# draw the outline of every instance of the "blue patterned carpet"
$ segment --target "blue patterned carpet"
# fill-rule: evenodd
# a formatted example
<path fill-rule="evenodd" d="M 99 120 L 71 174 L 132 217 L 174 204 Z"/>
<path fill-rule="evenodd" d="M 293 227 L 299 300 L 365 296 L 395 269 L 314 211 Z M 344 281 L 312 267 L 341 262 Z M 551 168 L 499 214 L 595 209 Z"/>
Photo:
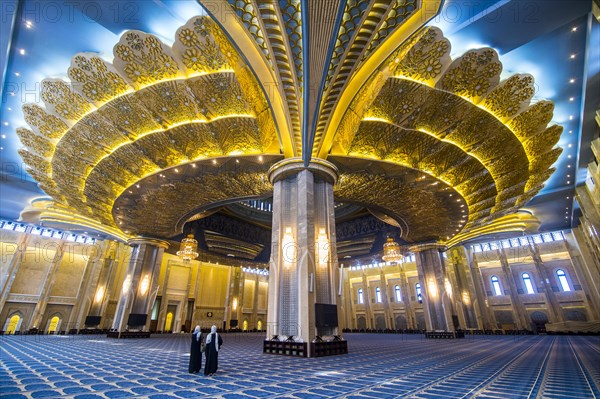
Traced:
<path fill-rule="evenodd" d="M 155 336 L 149 339 L 120 340 L 89 336 L 1 336 L 0 397 L 4 399 L 50 398 L 103 399 L 123 398 L 150 399 L 183 398 L 362 398 L 508 398 L 600 398 L 600 337 L 584 336 L 477 336 L 459 340 L 424 340 L 421 335 L 345 334 L 351 352 L 347 355 L 309 359 L 262 354 L 262 334 L 223 334 L 224 345 L 219 355 L 219 373 L 214 377 L 187 373 L 189 335 Z"/>

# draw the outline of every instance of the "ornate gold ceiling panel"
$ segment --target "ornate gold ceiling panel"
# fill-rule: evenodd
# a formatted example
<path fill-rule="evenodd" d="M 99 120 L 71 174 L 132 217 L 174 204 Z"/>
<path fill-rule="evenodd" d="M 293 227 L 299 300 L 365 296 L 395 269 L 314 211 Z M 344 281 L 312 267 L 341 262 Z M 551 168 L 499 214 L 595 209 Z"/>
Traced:
<path fill-rule="evenodd" d="M 342 22 L 339 28 L 336 42 L 329 65 L 322 99 L 319 105 L 319 114 L 314 137 L 313 156 L 318 156 L 321 149 L 324 134 L 329 125 L 332 113 L 337 105 L 339 100 L 355 71 L 363 66 L 365 60 L 388 38 L 408 19 L 415 14 L 424 5 L 416 0 L 388 1 L 375 1 L 371 2 L 352 0 L 346 2 Z"/>
<path fill-rule="evenodd" d="M 497 53 L 491 49 L 472 50 L 452 62 L 449 56 L 450 44 L 437 28 L 424 28 L 399 48 L 367 82 L 356 95 L 338 126 L 330 155 L 353 155 L 384 160 L 419 169 L 448 182 L 463 195 L 469 208 L 469 223 L 466 230 L 515 211 L 537 193 L 554 170 L 549 169 L 561 153 L 561 148 L 554 148 L 562 132 L 561 126 L 547 126 L 552 117 L 553 104 L 545 100 L 530 106 L 533 93 L 533 78 L 529 75 L 514 75 L 500 82 L 502 69 Z M 436 168 L 426 164 L 426 159 L 412 163 L 408 154 L 418 152 L 420 145 L 434 153 L 439 150 L 435 143 L 446 143 L 462 150 L 439 157 L 433 155 L 430 159 L 439 163 Z M 473 161 L 479 167 L 470 171 L 477 186 L 472 181 L 459 183 L 449 177 L 443 169 Z M 413 133 L 408 140 L 407 131 L 424 133 L 419 137 Z M 395 132 L 390 134 L 386 125 L 394 128 Z M 395 153 L 402 153 L 400 157 L 389 156 Z"/>
<path fill-rule="evenodd" d="M 132 234 L 156 237 L 171 237 L 180 233 L 184 223 L 192 216 L 219 203 L 236 202 L 243 199 L 268 196 L 272 191 L 272 186 L 267 177 L 267 171 L 271 165 L 282 159 L 281 156 L 266 155 L 261 157 L 257 156 L 244 156 L 234 159 L 229 157 L 204 160 L 170 169 L 150 176 L 129 187 L 116 199 L 113 210 L 113 217 L 117 222 L 119 227 L 128 234 Z"/>
<path fill-rule="evenodd" d="M 197 159 L 248 154 L 279 154 L 280 146 L 271 112 L 260 85 L 216 24 L 208 17 L 195 17 L 177 31 L 173 47 L 167 46 L 154 36 L 138 31 L 125 32 L 114 48 L 115 59 L 111 64 L 95 54 L 81 53 L 73 58 L 68 73 L 72 83 L 49 78 L 42 82 L 41 95 L 45 108 L 29 103 L 22 108 L 32 130 L 20 129 L 18 133 L 25 148 L 20 152 L 30 171 L 45 192 L 65 206 L 85 217 L 94 217 L 110 227 L 115 225 L 111 212 L 113 201 L 129 186 L 150 174 Z"/>
<path fill-rule="evenodd" d="M 172 47 L 153 36 L 136 30 L 124 33 L 114 48 L 114 61 L 108 62 L 96 54 L 81 53 L 74 56 L 68 71 L 70 83 L 55 78 L 42 81 L 41 96 L 45 106 L 27 104 L 22 108 L 30 128 L 17 130 L 25 149 L 19 150 L 31 174 L 56 202 L 57 218 L 69 210 L 88 223 L 92 219 L 114 230 L 166 238 L 178 233 L 187 216 L 220 202 L 268 195 L 271 189 L 265 174 L 269 165 L 284 157 L 303 156 L 303 145 L 312 146 L 312 155 L 338 163 L 342 174 L 335 198 L 380 209 L 403 224 L 407 241 L 443 240 L 480 231 L 482 225 L 513 213 L 541 190 L 562 150 L 554 148 L 563 130 L 558 126 L 550 126 L 554 105 L 548 101 L 532 102 L 534 78 L 522 73 L 501 81 L 502 66 L 494 49 L 474 49 L 452 61 L 449 42 L 437 28 L 418 29 L 438 8 L 441 1 L 417 0 L 331 2 L 320 8 L 301 9 L 301 0 L 262 1 L 254 0 L 216 0 L 227 12 L 191 19 L 176 32 Z M 309 41 L 302 37 L 302 11 L 310 22 Z M 339 25 L 327 19 L 337 10 L 342 11 Z M 311 47 L 311 60 L 304 60 L 303 46 Z M 320 44 L 333 36 L 332 49 Z M 304 88 L 317 88 L 318 95 L 304 92 Z M 252 169 L 232 168 L 241 163 Z"/>
<path fill-rule="evenodd" d="M 337 201 L 348 203 L 356 203 L 371 208 L 380 210 L 397 221 L 400 227 L 402 239 L 408 242 L 418 242 L 434 240 L 445 240 L 455 235 L 466 224 L 467 216 L 465 202 L 458 192 L 449 185 L 417 170 L 379 161 L 336 156 L 327 158 L 336 165 L 341 173 L 338 182 L 334 187 L 334 195 Z"/>
<path fill-rule="evenodd" d="M 291 134 L 293 138 L 294 154 L 300 154 L 302 150 L 301 107 L 303 95 L 302 91 L 303 71 L 301 0 L 289 0 L 273 2 L 269 1 L 247 0 L 220 0 L 223 5 L 228 4 L 237 16 L 237 21 L 244 29 L 265 58 L 265 62 L 275 77 L 277 81 L 262 81 L 266 91 L 270 93 L 274 90 L 282 90 L 284 94 L 285 107 L 291 129 Z M 215 12 L 213 16 L 223 24 L 222 19 L 232 18 L 230 13 Z M 206 7 L 209 11 L 214 8 L 214 4 L 207 4 Z"/>

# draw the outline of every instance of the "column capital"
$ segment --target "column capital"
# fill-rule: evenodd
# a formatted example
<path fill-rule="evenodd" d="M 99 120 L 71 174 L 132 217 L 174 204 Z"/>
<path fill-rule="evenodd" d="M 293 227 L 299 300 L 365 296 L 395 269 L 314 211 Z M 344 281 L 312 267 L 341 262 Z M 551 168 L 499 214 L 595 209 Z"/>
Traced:
<path fill-rule="evenodd" d="M 149 245 L 155 246 L 161 248 L 168 249 L 169 246 L 169 242 L 160 239 L 145 237 L 137 237 L 127 240 L 127 244 L 131 246 L 142 245 L 144 244 Z"/>
<path fill-rule="evenodd" d="M 333 164 L 325 160 L 318 158 L 312 158 L 307 167 L 301 157 L 294 157 L 285 159 L 274 164 L 268 171 L 269 180 L 273 184 L 278 181 L 297 174 L 304 170 L 308 170 L 315 174 L 316 174 L 333 184 L 337 182 L 339 173 L 337 167 Z"/>
<path fill-rule="evenodd" d="M 438 250 L 439 252 L 443 252 L 447 251 L 448 247 L 440 243 L 435 242 L 431 242 L 429 243 L 425 243 L 414 245 L 409 247 L 409 251 L 414 253 L 421 252 L 428 250 Z"/>

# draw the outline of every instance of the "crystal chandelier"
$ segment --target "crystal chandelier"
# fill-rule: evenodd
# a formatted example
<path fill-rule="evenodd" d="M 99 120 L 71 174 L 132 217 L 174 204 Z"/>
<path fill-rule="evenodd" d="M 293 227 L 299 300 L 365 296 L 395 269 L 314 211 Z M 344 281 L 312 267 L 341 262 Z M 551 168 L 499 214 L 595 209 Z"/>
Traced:
<path fill-rule="evenodd" d="M 182 239 L 180 249 L 176 254 L 186 263 L 192 260 L 197 258 L 199 254 L 198 254 L 197 250 L 198 242 L 194 238 L 194 234 L 189 234 L 186 238 Z"/>
<path fill-rule="evenodd" d="M 386 242 L 383 246 L 383 250 L 384 254 L 381 258 L 386 262 L 399 262 L 403 257 L 400 251 L 400 245 L 394 241 L 393 237 L 388 236 Z"/>

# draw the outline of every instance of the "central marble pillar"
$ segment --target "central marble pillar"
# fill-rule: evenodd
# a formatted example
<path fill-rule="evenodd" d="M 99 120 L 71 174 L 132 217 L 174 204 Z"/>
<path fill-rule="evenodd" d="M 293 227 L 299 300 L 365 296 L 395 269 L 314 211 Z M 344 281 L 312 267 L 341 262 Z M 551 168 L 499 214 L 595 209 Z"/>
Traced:
<path fill-rule="evenodd" d="M 148 316 L 158 290 L 158 282 L 164 249 L 168 248 L 168 243 L 164 241 L 155 239 L 140 238 L 127 241 L 133 248 L 120 295 L 112 327 L 116 331 L 122 332 L 128 329 L 142 329 L 146 331 L 151 320 L 147 316 L 142 325 L 142 315 Z M 138 317 L 129 317 L 132 315 L 141 315 Z"/>
<path fill-rule="evenodd" d="M 332 164 L 323 160 L 313 160 L 306 167 L 300 158 L 292 158 L 277 163 L 269 170 L 269 178 L 274 187 L 273 203 L 272 240 L 269 281 L 267 338 L 277 335 L 281 338 L 287 339 L 291 337 L 296 340 L 309 343 L 317 336 L 338 335 L 336 299 L 339 274 L 337 266 L 333 188 L 338 176 L 337 168 Z"/>
<path fill-rule="evenodd" d="M 426 324 L 426 329 L 430 331 L 453 331 L 455 330 L 452 318 L 454 311 L 450 296 L 452 295 L 451 288 L 447 275 L 443 254 L 447 248 L 435 243 L 412 246 L 409 250 L 415 254 L 417 269 L 422 290 Z"/>

